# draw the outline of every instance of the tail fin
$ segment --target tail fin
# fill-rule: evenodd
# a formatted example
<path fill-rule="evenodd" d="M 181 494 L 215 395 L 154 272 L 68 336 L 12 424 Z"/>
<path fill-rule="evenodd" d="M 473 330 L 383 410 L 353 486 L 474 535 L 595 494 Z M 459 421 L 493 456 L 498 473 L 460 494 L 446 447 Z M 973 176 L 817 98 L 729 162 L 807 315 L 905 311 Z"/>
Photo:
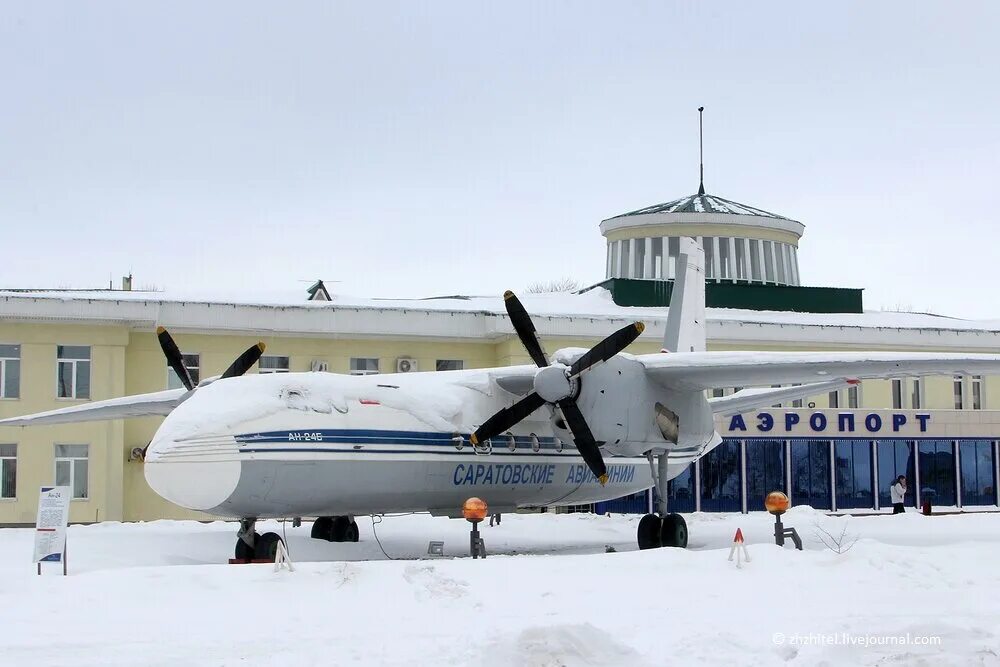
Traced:
<path fill-rule="evenodd" d="M 685 352 L 706 351 L 704 250 L 694 238 L 680 237 L 680 244 L 663 345 L 663 350 L 669 352 Z"/>

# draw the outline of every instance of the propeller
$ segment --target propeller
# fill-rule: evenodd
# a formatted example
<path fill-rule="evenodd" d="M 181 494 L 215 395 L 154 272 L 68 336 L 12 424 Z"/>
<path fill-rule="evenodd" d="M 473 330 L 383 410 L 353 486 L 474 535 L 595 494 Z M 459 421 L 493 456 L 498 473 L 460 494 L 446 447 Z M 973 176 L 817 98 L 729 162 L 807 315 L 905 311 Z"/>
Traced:
<path fill-rule="evenodd" d="M 536 365 L 541 369 L 535 376 L 533 391 L 510 407 L 501 409 L 484 422 L 470 437 L 470 442 L 475 446 L 510 429 L 545 404 L 553 404 L 573 437 L 575 445 L 589 468 L 603 485 L 607 482 L 607 470 L 598 444 L 577 403 L 579 377 L 592 368 L 607 361 L 623 350 L 642 333 L 645 324 L 638 322 L 624 327 L 601 341 L 574 362 L 570 367 L 549 365 L 530 317 L 514 293 L 508 290 L 504 295 L 505 307 L 518 337 Z"/>
<path fill-rule="evenodd" d="M 184 363 L 182 354 L 169 332 L 162 326 L 157 328 L 157 337 L 169 366 L 177 375 L 186 389 L 190 391 L 194 389 L 195 385 L 187 368 Z M 243 375 L 259 360 L 265 349 L 264 342 L 258 342 L 242 353 L 226 370 L 222 375 L 221 379 Z"/>

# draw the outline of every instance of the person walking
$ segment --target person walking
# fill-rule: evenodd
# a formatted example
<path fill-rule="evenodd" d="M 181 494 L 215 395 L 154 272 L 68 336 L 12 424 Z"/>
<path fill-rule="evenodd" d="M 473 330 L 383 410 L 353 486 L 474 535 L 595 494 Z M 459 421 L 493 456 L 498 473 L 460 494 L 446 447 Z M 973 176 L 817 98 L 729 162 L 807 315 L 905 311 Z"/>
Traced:
<path fill-rule="evenodd" d="M 905 513 L 905 506 L 904 506 L 906 490 L 906 477 L 903 475 L 899 475 L 890 488 L 890 495 L 893 508 L 893 514 Z"/>

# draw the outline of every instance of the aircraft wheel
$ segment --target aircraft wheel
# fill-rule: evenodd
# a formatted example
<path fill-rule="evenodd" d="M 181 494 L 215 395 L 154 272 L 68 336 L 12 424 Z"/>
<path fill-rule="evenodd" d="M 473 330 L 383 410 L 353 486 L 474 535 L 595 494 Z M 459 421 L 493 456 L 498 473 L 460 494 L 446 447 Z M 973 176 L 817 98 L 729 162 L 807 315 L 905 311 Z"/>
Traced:
<path fill-rule="evenodd" d="M 311 532 L 311 538 L 316 539 L 320 539 L 328 541 L 332 541 L 332 527 L 333 521 L 331 517 L 318 517 L 313 524 Z"/>
<path fill-rule="evenodd" d="M 238 537 L 235 548 L 234 558 L 238 560 L 252 560 L 255 556 L 255 548 L 246 544 L 246 542 Z M 260 534 L 255 532 L 254 535 L 254 541 L 255 545 L 260 543 L 261 538 Z"/>
<path fill-rule="evenodd" d="M 640 550 L 662 547 L 661 538 L 661 522 L 660 517 L 654 514 L 647 514 L 639 521 L 637 532 L 637 539 Z"/>
<path fill-rule="evenodd" d="M 266 559 L 273 562 L 276 556 L 278 543 L 282 540 L 278 534 L 273 532 L 269 532 L 255 538 L 254 559 Z"/>
<path fill-rule="evenodd" d="M 348 532 L 352 523 L 347 516 L 338 516 L 337 517 L 333 517 L 330 542 L 341 542 L 350 541 L 348 538 Z"/>
<path fill-rule="evenodd" d="M 688 534 L 686 522 L 681 515 L 675 513 L 671 513 L 663 518 L 660 534 L 662 546 L 669 547 L 686 548 L 688 543 Z"/>
<path fill-rule="evenodd" d="M 357 543 L 359 540 L 359 529 L 357 523 L 352 520 L 349 523 L 345 531 L 343 541 L 348 542 Z"/>

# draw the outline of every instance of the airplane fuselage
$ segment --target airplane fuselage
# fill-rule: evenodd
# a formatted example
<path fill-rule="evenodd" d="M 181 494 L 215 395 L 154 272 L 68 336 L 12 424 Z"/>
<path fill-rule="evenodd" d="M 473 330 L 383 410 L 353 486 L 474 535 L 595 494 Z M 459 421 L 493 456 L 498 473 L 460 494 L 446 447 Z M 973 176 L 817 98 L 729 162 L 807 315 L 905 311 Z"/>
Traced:
<path fill-rule="evenodd" d="M 472 428 L 518 397 L 499 388 L 487 371 L 391 374 L 355 377 L 323 373 L 252 375 L 221 380 L 199 389 L 166 418 L 146 451 L 145 476 L 154 491 L 177 505 L 223 517 L 274 517 L 348 515 L 416 511 L 456 515 L 467 497 L 479 496 L 498 512 L 520 507 L 583 504 L 622 496 L 651 487 L 653 481 L 645 450 L 670 446 L 657 431 L 641 373 L 627 358 L 607 363 L 582 377 L 579 400 L 608 458 L 608 483 L 602 487 L 576 450 L 568 434 L 545 406 L 510 432 L 477 448 L 469 443 Z M 712 437 L 700 432 L 695 441 L 687 440 L 692 453 Z"/>

